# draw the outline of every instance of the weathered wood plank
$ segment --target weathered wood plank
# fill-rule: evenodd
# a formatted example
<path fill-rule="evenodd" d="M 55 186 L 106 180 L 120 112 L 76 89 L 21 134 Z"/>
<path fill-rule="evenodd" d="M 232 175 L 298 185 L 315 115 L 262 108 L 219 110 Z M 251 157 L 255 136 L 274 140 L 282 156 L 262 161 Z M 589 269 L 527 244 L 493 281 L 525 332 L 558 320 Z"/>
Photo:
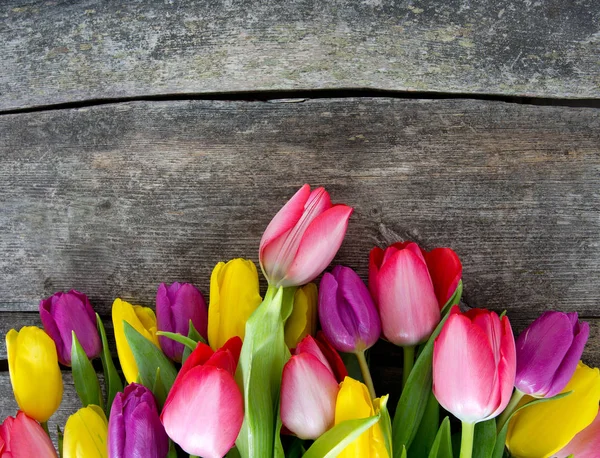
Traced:
<path fill-rule="evenodd" d="M 327 185 L 335 199 L 356 207 L 347 238 L 336 261 L 353 266 L 365 277 L 369 250 L 373 245 L 410 237 L 426 247 L 452 246 L 463 259 L 466 304 L 504 310 L 528 320 L 547 309 L 577 310 L 587 317 L 599 316 L 600 290 L 600 128 L 599 112 L 595 109 L 529 106 L 494 102 L 448 100 L 346 99 L 307 101 L 303 103 L 198 102 L 136 102 L 83 109 L 0 116 L 0 275 L 0 309 L 8 311 L 34 311 L 41 297 L 73 287 L 87 293 L 99 312 L 106 316 L 116 296 L 152 306 L 159 281 L 193 281 L 207 294 L 210 272 L 218 261 L 238 256 L 256 259 L 260 235 L 279 206 L 304 182 Z"/>
<path fill-rule="evenodd" d="M 216 93 L 232 91 L 283 90 L 333 88 L 370 88 L 392 90 L 598 98 L 600 94 L 600 3 L 593 0 L 570 2 L 532 2 L 525 0 L 477 3 L 462 0 L 383 2 L 379 0 L 325 3 L 316 1 L 288 1 L 283 7 L 277 3 L 208 1 L 190 0 L 152 3 L 88 0 L 79 2 L 7 0 L 0 7 L 0 55 L 3 59 L 0 74 L 0 110 L 91 99 L 142 96 L 153 94 Z"/>

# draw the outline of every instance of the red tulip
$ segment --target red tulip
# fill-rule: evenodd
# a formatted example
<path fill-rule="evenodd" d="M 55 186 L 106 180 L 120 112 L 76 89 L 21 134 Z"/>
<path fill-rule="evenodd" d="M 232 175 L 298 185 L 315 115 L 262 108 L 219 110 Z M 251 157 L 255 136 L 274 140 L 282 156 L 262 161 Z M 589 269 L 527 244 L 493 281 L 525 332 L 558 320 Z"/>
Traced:
<path fill-rule="evenodd" d="M 440 334 L 435 340 L 433 358 L 433 392 L 442 406 L 462 421 L 471 424 L 494 418 L 505 409 L 510 399 L 515 381 L 516 365 L 516 354 L 514 336 L 507 316 L 500 319 L 496 313 L 480 309 L 472 309 L 465 313 L 460 313 L 458 306 L 454 306 Z"/>
<path fill-rule="evenodd" d="M 222 458 L 234 444 L 242 425 L 244 414 L 243 398 L 234 377 L 243 341 L 238 337 L 233 337 L 214 353 L 208 345 L 200 343 L 184 363 L 166 400 L 161 416 L 161 420 L 169 437 L 178 444 L 187 453 L 208 458 Z"/>
<path fill-rule="evenodd" d="M 20 410 L 14 418 L 9 416 L 5 420 L 0 426 L 0 458 L 56 458 L 57 454 L 51 441 L 38 422 L 30 418 Z"/>
<path fill-rule="evenodd" d="M 282 422 L 288 431 L 303 439 L 315 439 L 333 426 L 335 418 L 335 407 L 340 383 L 347 374 L 346 370 L 341 359 L 337 353 L 325 339 L 321 332 L 315 341 L 310 335 L 302 340 L 295 350 L 294 354 L 284 367 L 282 377 L 280 410 Z"/>
<path fill-rule="evenodd" d="M 342 204 L 332 205 L 329 194 L 321 187 L 311 191 L 309 185 L 305 184 L 278 212 L 265 230 L 260 243 L 259 255 L 261 267 L 270 285 L 278 286 L 298 286 L 308 283 L 318 276 L 330 263 L 340 247 L 346 232 L 349 218 L 353 211 L 351 207 Z"/>

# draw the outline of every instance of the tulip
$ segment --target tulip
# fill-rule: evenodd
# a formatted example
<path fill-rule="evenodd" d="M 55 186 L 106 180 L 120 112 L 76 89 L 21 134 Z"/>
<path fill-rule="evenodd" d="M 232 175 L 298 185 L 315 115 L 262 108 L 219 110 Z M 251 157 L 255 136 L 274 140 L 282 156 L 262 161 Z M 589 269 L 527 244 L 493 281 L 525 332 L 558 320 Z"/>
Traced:
<path fill-rule="evenodd" d="M 295 290 L 293 308 L 291 315 L 285 323 L 285 341 L 288 348 L 295 348 L 298 343 L 308 335 L 315 335 L 317 326 L 317 309 L 318 293 L 317 286 L 313 283 L 308 284 Z"/>
<path fill-rule="evenodd" d="M 470 456 L 472 445 L 474 424 L 496 417 L 506 408 L 511 397 L 515 379 L 516 365 L 515 343 L 509 320 L 506 316 L 500 319 L 496 313 L 480 309 L 472 309 L 463 314 L 459 312 L 458 306 L 453 306 L 446 322 L 434 343 L 433 360 L 433 393 L 442 406 L 463 422 L 461 448 Z"/>
<path fill-rule="evenodd" d="M 203 296 L 197 288 L 187 283 L 181 284 L 176 282 L 168 286 L 161 282 L 157 292 L 156 303 L 157 325 L 159 331 L 175 333 L 187 336 L 189 331 L 189 320 L 205 340 L 207 336 L 207 324 L 208 318 L 207 306 Z M 177 362 L 181 362 L 184 350 L 184 345 L 165 337 L 159 336 L 159 342 L 162 350 L 168 357 Z"/>
<path fill-rule="evenodd" d="M 161 416 L 161 420 L 169 437 L 178 444 L 187 453 L 208 458 L 222 458 L 234 444 L 242 425 L 244 414 L 244 404 L 242 395 L 234 377 L 243 341 L 238 337 L 233 337 L 220 349 L 215 352 L 207 345 L 200 343 L 184 363 L 166 400 Z"/>
<path fill-rule="evenodd" d="M 156 458 L 164 458 L 169 450 L 169 440 L 160 419 L 155 400 L 151 391 L 142 385 L 134 383 L 127 386 L 122 393 L 117 394 L 112 405 L 108 427 L 108 448 L 110 458 L 126 458 L 133 457 Z"/>
<path fill-rule="evenodd" d="M 584 322 L 579 322 L 577 313 L 551 312 L 543 314 L 526 329 L 516 340 L 517 362 L 517 368 L 515 386 L 522 393 L 536 397 L 552 397 L 561 392 L 571 378 L 581 357 L 589 335 L 589 325 Z"/>
<path fill-rule="evenodd" d="M 380 402 L 379 398 L 372 402 L 369 391 L 365 385 L 360 382 L 349 377 L 346 377 L 341 384 L 339 392 L 337 396 L 335 408 L 335 423 L 336 425 L 346 420 L 366 418 L 370 417 L 378 413 L 376 409 Z M 376 423 L 353 441 L 338 454 L 338 458 L 351 458 L 355 457 L 374 458 L 387 458 L 388 456 L 383 435 L 379 423 Z"/>
<path fill-rule="evenodd" d="M 557 458 L 565 458 L 571 455 L 577 458 L 598 458 L 598 454 L 600 450 L 600 411 L 592 423 L 579 433 L 561 450 L 557 454 Z"/>
<path fill-rule="evenodd" d="M 145 338 L 159 348 L 160 348 L 156 333 L 157 329 L 156 317 L 152 309 L 140 306 L 134 306 L 118 297 L 113 303 L 112 310 L 112 318 L 118 355 L 122 370 L 128 383 L 132 383 L 136 381 L 138 377 L 138 368 L 132 351 L 125 336 L 124 325 L 124 321 L 129 324 Z"/>
<path fill-rule="evenodd" d="M 220 348 L 231 338 L 237 336 L 244 340 L 246 321 L 262 301 L 259 292 L 258 274 L 255 264 L 251 261 L 239 258 L 225 263 L 219 262 L 213 270 L 210 282 L 210 302 L 208 314 L 208 341 L 213 350 Z"/>
<path fill-rule="evenodd" d="M 30 417 L 40 422 L 47 422 L 58 408 L 62 400 L 63 388 L 62 374 L 58 362 L 56 347 L 52 339 L 42 330 L 36 327 L 24 327 L 18 332 L 12 328 L 6 335 L 6 342 L 10 377 L 15 398 L 20 409 Z"/>
<path fill-rule="evenodd" d="M 67 366 L 71 366 L 72 332 L 74 332 L 87 356 L 90 360 L 99 356 L 102 350 L 100 338 L 97 330 L 95 313 L 86 295 L 75 290 L 71 290 L 67 293 L 59 292 L 41 301 L 39 307 L 40 317 L 46 332 L 54 341 L 57 349 L 59 362 Z"/>
<path fill-rule="evenodd" d="M 580 362 L 571 379 L 562 391 L 572 393 L 558 400 L 552 400 L 527 407 L 515 413 L 509 424 L 506 444 L 512 456 L 519 458 L 546 458 L 551 456 L 567 445 L 578 433 L 582 431 L 592 423 L 597 415 L 600 398 L 600 372 L 597 367 L 593 369 Z M 534 398 L 525 396 L 519 405 L 523 405 Z M 574 455 L 579 458 L 578 454 Z"/>
<path fill-rule="evenodd" d="M 63 442 L 63 458 L 108 458 L 107 447 L 107 421 L 103 411 L 97 405 L 91 405 L 80 409 L 75 413 L 69 417 L 65 426 Z"/>
<path fill-rule="evenodd" d="M 307 335 L 296 347 L 295 353 L 285 365 L 282 373 L 280 411 L 282 423 L 287 430 L 302 439 L 316 439 L 333 426 L 335 415 L 335 404 L 339 389 L 339 383 L 347 374 L 340 357 L 333 349 L 329 350 L 326 341 L 318 341 Z"/>
<path fill-rule="evenodd" d="M 353 211 L 351 207 L 342 204 L 332 205 L 329 194 L 322 187 L 311 190 L 309 185 L 305 184 L 280 210 L 268 225 L 261 239 L 259 253 L 261 268 L 270 285 L 277 287 L 298 286 L 308 283 L 316 278 L 330 263 L 339 249 L 345 235 L 349 219 Z"/>
<path fill-rule="evenodd" d="M 8 416 L 0 426 L 0 458 L 57 458 L 57 454 L 49 437 L 40 425 L 36 421 L 29 417 L 24 412 L 19 411 L 15 418 Z"/>

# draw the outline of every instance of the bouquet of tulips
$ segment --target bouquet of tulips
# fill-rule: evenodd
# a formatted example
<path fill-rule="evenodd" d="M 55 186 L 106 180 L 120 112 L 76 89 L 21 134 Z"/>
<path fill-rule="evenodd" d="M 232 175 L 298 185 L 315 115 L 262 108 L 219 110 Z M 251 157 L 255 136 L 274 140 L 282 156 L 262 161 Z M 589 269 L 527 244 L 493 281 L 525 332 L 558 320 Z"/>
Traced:
<path fill-rule="evenodd" d="M 258 271 L 253 261 L 239 259 L 218 263 L 211 274 L 209 306 L 198 289 L 190 284 L 159 285 L 155 310 L 116 299 L 111 312 L 120 372 L 115 365 L 102 322 L 85 295 L 74 290 L 42 300 L 39 309 L 43 328 L 27 327 L 6 334 L 11 384 L 20 410 L 0 425 L 0 457 L 57 457 L 46 423 L 61 404 L 63 389 L 61 366 L 69 366 L 82 405 L 57 432 L 58 450 L 62 457 L 160 458 L 181 456 L 262 458 L 383 457 L 437 458 L 566 457 L 587 458 L 600 457 L 600 371 L 579 362 L 589 334 L 589 324 L 579 321 L 576 313 L 546 312 L 515 340 L 508 317 L 483 309 L 460 310 L 462 265 L 456 253 L 447 247 L 425 251 L 415 243 L 403 242 L 370 252 L 368 288 L 351 267 L 337 266 L 322 275 L 318 289 L 313 282 L 328 267 L 342 244 L 353 209 L 345 204 L 332 205 L 326 189 L 303 186 L 274 217 L 261 238 L 259 252 L 260 266 L 269 286 L 261 298 Z M 381 338 L 404 348 L 402 390 L 397 406 L 388 406 L 388 396 L 379 392 L 371 379 L 367 351 Z M 90 361 L 102 358 L 103 384 Z"/>

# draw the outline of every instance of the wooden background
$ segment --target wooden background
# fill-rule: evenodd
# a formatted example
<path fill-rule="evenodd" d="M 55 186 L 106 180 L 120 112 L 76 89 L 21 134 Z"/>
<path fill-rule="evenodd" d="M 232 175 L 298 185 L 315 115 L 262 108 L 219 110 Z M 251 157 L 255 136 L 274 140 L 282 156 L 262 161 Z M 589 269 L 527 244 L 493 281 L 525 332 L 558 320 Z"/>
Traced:
<path fill-rule="evenodd" d="M 110 1 L 7 1 L 0 8 L 0 332 L 39 323 L 38 301 L 57 291 L 75 288 L 88 294 L 97 311 L 107 319 L 115 296 L 152 307 L 158 282 L 191 281 L 208 296 L 209 275 L 216 262 L 240 256 L 256 260 L 260 235 L 276 211 L 303 183 L 326 186 L 335 200 L 355 207 L 347 238 L 335 262 L 352 266 L 365 278 L 370 247 L 410 238 L 425 247 L 450 246 L 458 252 L 464 264 L 464 306 L 507 310 L 517 334 L 544 310 L 578 311 L 592 326 L 584 360 L 600 366 L 600 6 L 597 2 L 509 1 L 476 5 L 469 1 L 391 2 L 380 0 L 329 3 L 296 0 L 281 6 L 228 1 L 137 3 Z M 378 391 L 398 393 L 400 353 L 382 342 L 371 354 Z M 0 345 L 0 418 L 14 413 L 3 339 Z M 70 376 L 65 372 L 65 399 L 55 420 L 61 424 L 78 405 Z"/>

